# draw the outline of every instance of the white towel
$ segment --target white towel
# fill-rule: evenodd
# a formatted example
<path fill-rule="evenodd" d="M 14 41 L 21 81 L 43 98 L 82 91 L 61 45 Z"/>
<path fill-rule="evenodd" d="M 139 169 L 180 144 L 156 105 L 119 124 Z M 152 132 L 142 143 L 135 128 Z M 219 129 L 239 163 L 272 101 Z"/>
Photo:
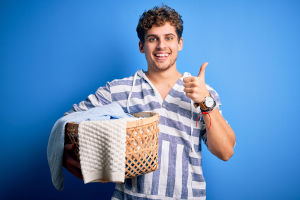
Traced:
<path fill-rule="evenodd" d="M 127 121 L 132 121 L 139 120 L 139 118 L 123 118 L 121 119 L 117 119 L 102 121 L 84 121 L 79 124 L 78 132 L 79 140 L 79 147 L 80 161 L 81 167 L 84 183 L 95 182 L 115 182 L 117 183 L 124 182 L 125 178 L 125 171 L 126 133 L 126 129 Z"/>

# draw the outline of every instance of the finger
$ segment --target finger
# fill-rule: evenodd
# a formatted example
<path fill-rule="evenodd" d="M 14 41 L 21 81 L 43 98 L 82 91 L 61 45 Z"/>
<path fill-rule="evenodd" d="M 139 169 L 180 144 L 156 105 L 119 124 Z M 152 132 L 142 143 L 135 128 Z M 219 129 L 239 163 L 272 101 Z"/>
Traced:
<path fill-rule="evenodd" d="M 192 99 L 192 97 L 193 93 L 186 93 L 186 96 L 191 99 Z"/>
<path fill-rule="evenodd" d="M 74 144 L 66 144 L 64 147 L 65 150 L 69 151 L 74 149 Z"/>
<path fill-rule="evenodd" d="M 75 155 L 67 151 L 65 151 L 63 155 L 63 164 L 64 166 L 68 166 L 71 165 L 76 167 L 80 169 L 81 169 L 80 162 L 77 160 L 76 159 L 74 156 Z"/>
<path fill-rule="evenodd" d="M 80 162 L 73 158 L 74 157 L 68 156 L 67 159 L 67 161 L 66 161 L 68 165 L 77 167 L 77 168 L 81 169 L 81 167 Z"/>
<path fill-rule="evenodd" d="M 190 82 L 195 81 L 195 77 L 191 76 L 189 77 L 187 77 L 183 78 L 183 82 L 187 83 Z"/>
<path fill-rule="evenodd" d="M 194 89 L 190 88 L 184 88 L 184 92 L 189 93 L 193 93 L 194 91 Z"/>
<path fill-rule="evenodd" d="M 189 83 L 185 83 L 183 84 L 184 88 L 192 88 L 197 86 L 196 82 L 187 82 Z"/>
<path fill-rule="evenodd" d="M 202 65 L 199 72 L 198 77 L 203 77 L 204 78 L 205 73 L 205 69 L 208 64 L 206 61 L 203 65 L 202 63 Z"/>
<path fill-rule="evenodd" d="M 67 170 L 78 178 L 81 179 L 83 179 L 81 170 L 73 166 L 71 166 L 67 168 Z"/>

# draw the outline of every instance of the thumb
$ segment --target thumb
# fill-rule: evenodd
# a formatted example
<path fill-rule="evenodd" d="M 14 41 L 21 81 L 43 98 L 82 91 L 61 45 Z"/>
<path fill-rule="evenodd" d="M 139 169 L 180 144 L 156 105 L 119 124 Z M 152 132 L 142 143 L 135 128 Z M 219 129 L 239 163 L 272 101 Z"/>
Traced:
<path fill-rule="evenodd" d="M 202 65 L 199 72 L 198 77 L 204 76 L 202 77 L 204 78 L 205 73 L 205 69 L 206 67 L 209 63 L 206 62 L 203 64 Z"/>
<path fill-rule="evenodd" d="M 65 150 L 69 151 L 73 149 L 74 149 L 74 144 L 66 144 L 64 147 Z"/>

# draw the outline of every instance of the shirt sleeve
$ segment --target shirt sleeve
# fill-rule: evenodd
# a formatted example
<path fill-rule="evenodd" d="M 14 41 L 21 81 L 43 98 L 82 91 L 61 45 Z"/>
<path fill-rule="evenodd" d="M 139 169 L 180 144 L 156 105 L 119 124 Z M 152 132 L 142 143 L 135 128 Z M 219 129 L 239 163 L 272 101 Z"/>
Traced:
<path fill-rule="evenodd" d="M 212 87 L 207 84 L 206 85 L 206 86 L 209 92 L 210 92 L 214 99 L 216 103 L 216 106 L 219 111 L 221 114 L 222 115 L 221 105 L 222 105 L 218 94 Z M 207 147 L 208 148 L 207 142 L 207 138 L 206 125 L 204 121 L 204 119 L 201 115 L 200 122 L 201 126 L 202 124 L 200 131 L 200 136 L 204 143 Z"/>
<path fill-rule="evenodd" d="M 91 94 L 83 101 L 82 101 L 78 104 L 73 104 L 73 108 L 64 114 L 64 116 L 65 116 L 74 112 L 86 111 L 87 110 L 91 108 L 104 106 L 109 104 L 112 103 L 112 100 L 110 88 L 110 84 L 108 81 L 104 87 L 99 87 L 95 93 L 96 94 Z"/>

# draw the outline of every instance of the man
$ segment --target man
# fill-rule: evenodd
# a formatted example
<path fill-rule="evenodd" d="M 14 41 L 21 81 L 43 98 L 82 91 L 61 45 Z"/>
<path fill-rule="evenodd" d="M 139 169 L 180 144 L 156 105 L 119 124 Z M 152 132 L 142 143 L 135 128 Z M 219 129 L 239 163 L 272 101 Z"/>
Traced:
<path fill-rule="evenodd" d="M 140 52 L 145 54 L 148 66 L 148 72 L 140 70 L 130 77 L 109 82 L 104 87 L 100 87 L 94 95 L 89 95 L 86 100 L 78 104 L 74 104 L 72 109 L 67 114 L 77 111 L 82 111 L 93 107 L 106 105 L 112 102 L 117 102 L 121 105 L 125 112 L 134 113 L 145 111 L 151 111 L 158 112 L 160 116 L 159 151 L 159 170 L 127 180 L 122 184 L 117 184 L 112 199 L 138 199 L 137 197 L 145 199 L 206 199 L 205 181 L 202 173 L 201 154 L 201 138 L 213 154 L 222 160 L 227 161 L 233 154 L 233 148 L 235 144 L 235 134 L 220 113 L 220 102 L 217 92 L 204 82 L 205 69 L 208 63 L 202 65 L 198 76 L 194 77 L 186 72 L 182 74 L 177 71 L 176 64 L 178 53 L 183 47 L 182 33 L 183 29 L 181 16 L 174 10 L 166 6 L 154 8 L 144 13 L 140 18 L 137 28 Z M 79 162 L 72 158 L 71 151 L 75 145 L 65 145 L 63 165 L 78 178 L 82 178 Z M 197 118 L 201 114 L 200 120 Z"/>

